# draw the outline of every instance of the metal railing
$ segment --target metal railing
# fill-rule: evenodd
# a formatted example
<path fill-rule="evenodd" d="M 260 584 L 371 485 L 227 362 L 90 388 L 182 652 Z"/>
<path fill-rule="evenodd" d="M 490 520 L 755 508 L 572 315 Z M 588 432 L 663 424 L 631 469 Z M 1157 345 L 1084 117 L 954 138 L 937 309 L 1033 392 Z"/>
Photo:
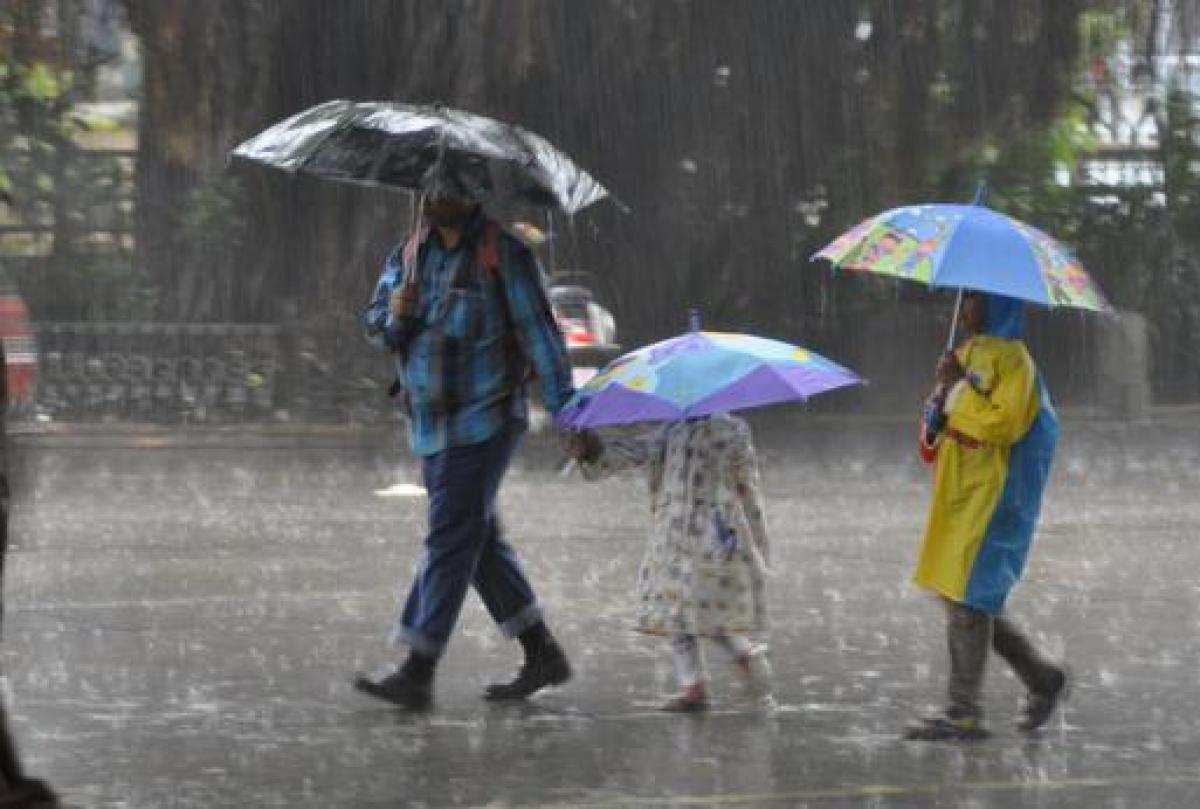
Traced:
<path fill-rule="evenodd" d="M 39 362 L 38 401 L 41 412 L 56 420 L 126 420 L 176 423 L 245 420 L 269 417 L 279 406 L 276 389 L 281 367 L 278 326 L 217 323 L 193 324 L 167 323 L 55 323 L 35 323 Z"/>

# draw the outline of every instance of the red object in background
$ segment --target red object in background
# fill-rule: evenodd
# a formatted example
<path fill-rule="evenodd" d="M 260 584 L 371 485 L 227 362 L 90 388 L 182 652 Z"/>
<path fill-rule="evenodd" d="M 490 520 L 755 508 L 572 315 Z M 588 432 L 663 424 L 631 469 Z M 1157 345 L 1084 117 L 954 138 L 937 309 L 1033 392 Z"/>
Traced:
<path fill-rule="evenodd" d="M 577 346 L 594 346 L 600 343 L 598 336 L 584 324 L 577 319 L 566 317 L 560 315 L 557 319 L 561 331 L 568 347 Z"/>
<path fill-rule="evenodd" d="M 588 304 L 591 300 L 590 293 L 582 289 L 569 289 L 560 287 L 552 292 L 552 310 L 560 330 L 568 347 L 597 345 L 599 341 L 592 327 Z"/>
<path fill-rule="evenodd" d="M 597 350 L 612 351 L 620 347 L 616 344 L 616 325 L 611 313 L 599 304 L 591 288 L 592 276 L 588 273 L 580 271 L 562 271 L 549 278 L 547 291 L 555 319 L 568 349 L 577 353 L 582 350 L 589 359 L 583 360 L 593 366 L 600 357 L 591 353 Z"/>
<path fill-rule="evenodd" d="M 10 408 L 33 405 L 36 395 L 37 367 L 37 354 L 35 340 L 30 326 L 27 307 L 21 297 L 11 288 L 0 288 L 0 338 L 3 342 L 6 365 L 6 379 L 8 399 Z"/>

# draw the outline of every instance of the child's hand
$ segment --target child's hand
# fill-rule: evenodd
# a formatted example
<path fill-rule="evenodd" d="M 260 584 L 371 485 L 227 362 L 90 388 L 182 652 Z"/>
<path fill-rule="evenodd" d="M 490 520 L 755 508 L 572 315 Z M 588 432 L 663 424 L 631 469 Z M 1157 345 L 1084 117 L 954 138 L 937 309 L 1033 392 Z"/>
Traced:
<path fill-rule="evenodd" d="M 967 374 L 953 350 L 947 350 L 940 359 L 936 368 L 935 375 L 939 386 L 948 388 Z"/>
<path fill-rule="evenodd" d="M 591 461 L 598 457 L 602 450 L 602 444 L 597 436 L 593 431 L 587 430 L 578 431 L 574 430 L 561 430 L 560 435 L 560 444 L 565 455 L 578 461 Z"/>
<path fill-rule="evenodd" d="M 944 400 L 935 394 L 924 401 L 922 415 L 927 437 L 931 441 L 943 428 L 947 419 L 944 409 Z"/>

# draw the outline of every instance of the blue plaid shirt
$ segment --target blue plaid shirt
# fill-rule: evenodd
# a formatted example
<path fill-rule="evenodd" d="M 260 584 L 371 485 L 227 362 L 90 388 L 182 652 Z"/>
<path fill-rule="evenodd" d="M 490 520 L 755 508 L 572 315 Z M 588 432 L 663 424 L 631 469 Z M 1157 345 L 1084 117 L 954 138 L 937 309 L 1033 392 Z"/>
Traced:
<path fill-rule="evenodd" d="M 414 330 L 405 334 L 394 321 L 389 308 L 389 296 L 404 277 L 403 243 L 392 250 L 363 318 L 368 340 L 395 353 L 398 378 L 410 409 L 412 449 L 419 455 L 431 455 L 452 447 L 487 441 L 510 419 L 526 420 L 525 385 L 530 363 L 540 383 L 541 398 L 548 411 L 555 414 L 574 393 L 566 348 L 543 287 L 541 270 L 533 253 L 517 239 L 501 230 L 498 235 L 500 266 L 496 272 L 477 263 L 477 243 L 486 236 L 484 219 L 478 215 L 464 230 L 463 238 L 454 250 L 445 249 L 434 229 L 418 251 L 420 299 Z"/>

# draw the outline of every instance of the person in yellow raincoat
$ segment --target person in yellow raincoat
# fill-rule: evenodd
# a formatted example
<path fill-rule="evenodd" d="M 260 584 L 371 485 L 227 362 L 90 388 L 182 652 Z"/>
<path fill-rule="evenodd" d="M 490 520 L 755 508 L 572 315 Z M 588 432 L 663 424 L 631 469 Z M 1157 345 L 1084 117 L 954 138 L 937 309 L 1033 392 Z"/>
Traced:
<path fill-rule="evenodd" d="M 989 648 L 996 651 L 1013 669 L 1029 692 L 1017 728 L 1031 732 L 1046 722 L 1066 692 L 1066 669 L 1047 661 L 1002 613 L 1009 592 L 1021 575 L 1032 539 L 1057 437 L 1057 417 L 1039 372 L 1020 337 L 1023 323 L 1020 300 L 972 291 L 964 296 L 959 318 L 969 337 L 938 363 L 936 391 L 926 403 L 921 438 L 922 457 L 936 462 L 933 495 L 914 582 L 939 596 L 947 607 L 950 662 L 949 703 L 942 715 L 920 720 L 908 729 L 906 738 L 922 740 L 965 740 L 987 737 L 980 697 Z"/>

